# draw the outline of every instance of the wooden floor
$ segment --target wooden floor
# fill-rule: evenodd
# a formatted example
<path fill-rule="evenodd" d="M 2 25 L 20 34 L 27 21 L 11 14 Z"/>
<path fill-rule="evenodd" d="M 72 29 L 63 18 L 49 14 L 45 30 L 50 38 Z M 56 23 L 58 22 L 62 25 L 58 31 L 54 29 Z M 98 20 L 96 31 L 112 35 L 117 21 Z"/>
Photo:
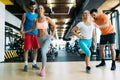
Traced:
<path fill-rule="evenodd" d="M 46 70 L 47 68 L 47 73 L 46 77 L 41 77 L 37 74 L 39 74 L 39 70 L 32 70 L 31 66 L 32 64 L 33 63 L 29 63 L 29 70 L 28 72 L 24 72 L 23 69 L 24 64 L 22 63 L 0 63 L 0 80 L 120 80 L 120 62 L 117 62 L 117 67 L 116 71 L 111 71 L 110 69 L 111 65 L 111 61 L 105 61 L 107 62 L 106 67 L 97 68 L 94 66 L 100 62 L 94 61 L 92 61 L 91 64 L 91 74 L 87 74 L 85 71 L 85 65 L 84 61 L 82 62 L 83 61 L 79 61 L 77 62 L 48 62 L 47 65 Z M 41 65 L 41 63 L 37 63 L 40 65 Z"/>

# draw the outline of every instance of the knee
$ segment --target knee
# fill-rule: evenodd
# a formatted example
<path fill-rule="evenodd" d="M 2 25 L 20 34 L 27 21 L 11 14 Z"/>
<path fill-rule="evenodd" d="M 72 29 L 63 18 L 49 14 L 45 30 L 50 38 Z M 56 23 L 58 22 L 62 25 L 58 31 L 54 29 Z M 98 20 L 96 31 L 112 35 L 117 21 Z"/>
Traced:
<path fill-rule="evenodd" d="M 104 51 L 104 48 L 100 48 L 100 51 Z"/>
<path fill-rule="evenodd" d="M 110 48 L 110 51 L 113 52 L 116 50 L 114 48 Z"/>
<path fill-rule="evenodd" d="M 37 54 L 37 51 L 39 50 L 35 49 L 33 50 L 34 54 Z"/>
<path fill-rule="evenodd" d="M 41 55 L 44 56 L 45 54 L 45 50 L 42 49 L 41 51 Z"/>
<path fill-rule="evenodd" d="M 91 56 L 91 51 L 89 49 L 85 49 L 84 52 L 86 56 Z"/>
<path fill-rule="evenodd" d="M 87 57 L 91 56 L 91 52 L 85 54 L 87 55 L 85 56 L 89 56 Z"/>

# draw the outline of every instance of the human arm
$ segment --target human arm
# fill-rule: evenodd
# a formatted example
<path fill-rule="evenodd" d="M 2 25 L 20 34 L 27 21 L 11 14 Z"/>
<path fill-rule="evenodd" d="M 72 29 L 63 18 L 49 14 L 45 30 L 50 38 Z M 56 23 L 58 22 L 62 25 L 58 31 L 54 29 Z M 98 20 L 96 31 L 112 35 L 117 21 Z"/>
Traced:
<path fill-rule="evenodd" d="M 110 24 L 110 22 L 106 22 L 105 24 L 100 25 L 99 24 L 100 28 L 104 28 L 109 26 Z"/>
<path fill-rule="evenodd" d="M 48 21 L 48 22 L 50 25 L 51 30 L 52 32 L 51 36 L 54 36 L 55 35 L 56 25 L 55 24 L 50 17 L 46 17 Z"/>
<path fill-rule="evenodd" d="M 22 16 L 22 20 L 20 26 L 20 33 L 23 34 L 24 26 L 24 22 L 25 24 L 26 17 L 25 12 Z"/>
<path fill-rule="evenodd" d="M 93 39 L 93 43 L 94 49 L 95 51 L 97 46 L 97 41 L 96 32 L 96 28 L 94 28 L 92 35 Z"/>
<path fill-rule="evenodd" d="M 81 29 L 80 28 L 76 26 L 75 27 L 74 26 L 72 30 L 71 30 L 74 35 L 76 36 L 80 39 L 85 39 L 85 37 L 81 35 L 80 35 L 76 32 Z"/>

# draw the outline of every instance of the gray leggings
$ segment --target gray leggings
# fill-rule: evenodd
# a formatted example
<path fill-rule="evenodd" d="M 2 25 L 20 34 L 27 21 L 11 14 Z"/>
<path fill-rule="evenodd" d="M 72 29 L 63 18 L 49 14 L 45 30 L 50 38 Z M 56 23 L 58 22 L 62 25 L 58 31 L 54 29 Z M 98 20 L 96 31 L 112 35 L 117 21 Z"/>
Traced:
<path fill-rule="evenodd" d="M 46 54 L 48 53 L 48 49 L 50 45 L 51 39 L 51 38 L 46 35 L 45 36 L 39 37 L 38 38 L 39 43 L 41 48 L 42 62 L 42 68 L 44 68 L 46 64 L 47 59 L 47 55 Z"/>

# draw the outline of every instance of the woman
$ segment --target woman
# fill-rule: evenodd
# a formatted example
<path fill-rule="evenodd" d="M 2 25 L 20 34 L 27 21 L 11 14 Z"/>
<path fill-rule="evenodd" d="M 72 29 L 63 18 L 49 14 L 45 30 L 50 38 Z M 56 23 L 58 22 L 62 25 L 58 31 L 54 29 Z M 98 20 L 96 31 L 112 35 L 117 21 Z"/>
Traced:
<path fill-rule="evenodd" d="M 25 33 L 33 31 L 35 28 L 38 28 L 38 40 L 41 47 L 42 62 L 42 67 L 40 71 L 40 76 L 45 76 L 46 75 L 45 68 L 47 59 L 46 55 L 48 51 L 48 47 L 50 46 L 51 38 L 54 36 L 55 32 L 55 26 L 56 26 L 50 17 L 45 16 L 44 14 L 45 10 L 43 6 L 41 5 L 39 5 L 38 10 L 38 18 L 36 19 L 35 20 L 33 28 L 25 32 Z M 52 25 L 50 26 L 52 31 L 52 33 L 53 34 L 49 35 L 47 30 L 48 26 L 48 24 Z"/>
<path fill-rule="evenodd" d="M 82 19 L 83 21 L 78 23 L 72 30 L 72 33 L 79 38 L 79 45 L 82 50 L 85 54 L 86 56 L 85 55 L 86 68 L 86 72 L 89 73 L 90 73 L 91 68 L 90 67 L 90 60 L 91 52 L 89 48 L 91 47 L 92 41 L 92 37 L 95 44 L 94 45 L 94 49 L 96 49 L 96 45 L 95 47 L 96 43 L 95 36 L 95 28 L 96 24 L 92 22 L 90 14 L 88 10 L 86 10 L 83 12 Z M 79 31 L 77 30 L 80 30 L 80 34 L 76 33 Z"/>

